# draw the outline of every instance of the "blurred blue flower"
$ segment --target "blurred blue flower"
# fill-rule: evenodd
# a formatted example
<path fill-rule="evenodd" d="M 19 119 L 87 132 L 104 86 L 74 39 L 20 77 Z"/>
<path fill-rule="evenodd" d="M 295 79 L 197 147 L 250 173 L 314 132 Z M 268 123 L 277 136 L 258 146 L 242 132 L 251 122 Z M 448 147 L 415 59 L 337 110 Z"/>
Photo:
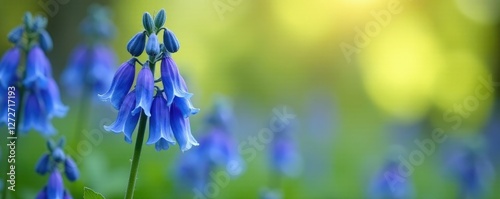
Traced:
<path fill-rule="evenodd" d="M 110 18 L 108 8 L 94 4 L 89 7 L 87 16 L 82 22 L 80 28 L 85 40 L 78 46 L 74 49 L 70 57 L 69 64 L 63 73 L 62 78 L 65 88 L 70 95 L 78 97 L 84 93 L 90 92 L 93 96 L 105 92 L 110 85 L 113 76 L 116 56 L 113 50 L 106 44 L 114 37 L 115 28 Z"/>
<path fill-rule="evenodd" d="M 35 129 L 45 136 L 55 133 L 55 130 L 50 122 L 53 117 L 64 117 L 68 108 L 61 102 L 58 87 L 52 76 L 51 64 L 44 52 L 52 48 L 52 41 L 49 34 L 45 29 L 47 22 L 46 18 L 39 16 L 33 17 L 29 12 L 24 15 L 24 24 L 14 29 L 9 35 L 9 39 L 15 46 L 6 52 L 0 61 L 0 90 L 5 91 L 6 88 L 14 85 L 16 96 L 13 100 L 23 99 L 23 101 L 17 101 L 15 107 L 23 119 L 14 118 L 21 121 L 18 128 L 21 133 L 25 133 L 31 129 Z M 5 110 L 0 115 L 2 125 L 6 119 Z M 24 71 L 19 71 L 18 66 L 21 62 L 25 63 Z M 0 109 L 5 109 L 7 102 L 2 99 L 4 105 L 1 105 Z M 24 111 L 20 111 L 22 106 Z M 25 40 L 20 38 L 26 37 Z"/>
<path fill-rule="evenodd" d="M 291 136 L 291 127 L 287 126 L 281 131 L 274 132 L 274 138 L 270 144 L 270 160 L 271 170 L 277 174 L 289 177 L 294 177 L 300 174 L 301 170 L 302 163 L 302 159 L 299 153 L 296 145 Z"/>
<path fill-rule="evenodd" d="M 114 74 L 113 67 L 115 64 L 115 53 L 108 47 L 101 44 L 96 44 L 91 46 L 81 45 L 76 48 L 72 53 L 68 66 L 63 72 L 62 77 L 62 81 L 65 88 L 68 93 L 73 96 L 78 96 L 82 94 L 83 89 L 88 89 L 93 93 L 97 94 L 105 92 L 108 87 L 110 86 L 112 78 Z"/>
<path fill-rule="evenodd" d="M 58 169 L 57 168 L 53 170 L 49 178 L 49 181 L 48 181 L 46 190 L 47 198 L 54 199 L 62 199 L 64 195 L 64 187 L 62 178 L 60 173 Z"/>
<path fill-rule="evenodd" d="M 367 197 L 373 199 L 405 199 L 413 197 L 413 186 L 409 179 L 405 178 L 401 176 L 398 170 L 398 162 L 391 160 L 387 162 L 371 181 L 370 184 Z"/>
<path fill-rule="evenodd" d="M 64 187 L 63 181 L 59 167 L 64 168 L 64 172 L 68 180 L 72 182 L 77 180 L 79 177 L 79 171 L 76 164 L 70 156 L 66 155 L 62 149 L 64 144 L 64 139 L 60 139 L 57 145 L 52 142 L 51 140 L 47 141 L 47 146 L 49 150 L 49 153 L 43 154 L 36 166 L 36 172 L 41 175 L 45 175 L 46 173 L 50 173 L 49 179 L 45 187 L 38 193 L 37 198 L 48 198 L 46 199 L 59 198 L 64 199 L 68 198 L 72 198 L 68 191 Z"/>
<path fill-rule="evenodd" d="M 42 99 L 37 92 L 29 92 L 25 104 L 25 108 L 24 110 L 22 123 L 20 124 L 19 129 L 21 133 L 25 133 L 32 128 L 40 132 L 42 135 L 47 136 L 54 134 L 56 131 L 52 125 L 49 120 L 49 116 L 45 109 Z"/>
<path fill-rule="evenodd" d="M 277 190 L 265 189 L 261 191 L 259 199 L 281 199 L 283 198 L 283 194 L 279 191 Z"/>
<path fill-rule="evenodd" d="M 474 143 L 467 142 L 460 140 L 451 140 L 449 144 L 444 149 L 443 155 L 445 171 L 459 184 L 461 193 L 459 194 L 464 198 L 483 198 L 485 195 L 488 188 L 492 185 L 495 173 L 492 164 L 486 155 L 479 146 L 473 146 Z"/>
<path fill-rule="evenodd" d="M 48 78 L 51 78 L 51 74 L 50 63 L 48 59 L 45 55 L 42 49 L 38 46 L 34 46 L 28 53 L 27 57 L 26 70 L 26 77 L 23 82 L 26 86 L 30 87 L 34 87 L 35 84 L 39 87 L 46 87 Z"/>
<path fill-rule="evenodd" d="M 0 87 L 6 88 L 11 85 L 10 84 L 17 74 L 17 69 L 20 61 L 21 55 L 21 49 L 18 47 L 14 47 L 5 52 L 5 53 L 0 61 Z"/>

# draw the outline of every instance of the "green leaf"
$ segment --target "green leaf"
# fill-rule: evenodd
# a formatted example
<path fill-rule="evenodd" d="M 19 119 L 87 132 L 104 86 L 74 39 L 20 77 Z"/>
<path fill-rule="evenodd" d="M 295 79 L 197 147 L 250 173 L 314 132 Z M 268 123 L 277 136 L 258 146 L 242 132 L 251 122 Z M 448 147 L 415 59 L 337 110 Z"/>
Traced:
<path fill-rule="evenodd" d="M 86 187 L 85 186 L 84 191 L 83 198 L 86 199 L 105 199 L 105 197 L 101 194 L 96 192 L 90 188 Z"/>

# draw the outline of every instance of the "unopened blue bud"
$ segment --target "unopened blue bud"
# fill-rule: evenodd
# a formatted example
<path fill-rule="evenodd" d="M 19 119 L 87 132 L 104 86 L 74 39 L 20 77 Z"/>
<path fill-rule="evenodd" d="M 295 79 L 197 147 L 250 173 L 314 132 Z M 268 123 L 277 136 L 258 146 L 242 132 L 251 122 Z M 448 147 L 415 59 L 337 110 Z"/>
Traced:
<path fill-rule="evenodd" d="M 147 54 L 151 56 L 155 56 L 159 54 L 160 50 L 160 47 L 157 36 L 154 33 L 150 35 L 146 46 L 146 50 Z"/>
<path fill-rule="evenodd" d="M 157 14 L 155 17 L 154 22 L 155 25 L 157 29 L 160 29 L 165 24 L 166 18 L 166 13 L 164 9 L 161 9 Z"/>
<path fill-rule="evenodd" d="M 54 160 L 58 163 L 63 162 L 65 160 L 65 156 L 64 152 L 59 148 L 57 148 L 52 152 L 52 156 Z"/>
<path fill-rule="evenodd" d="M 38 31 L 46 28 L 47 24 L 47 19 L 44 17 L 40 16 L 36 16 L 34 19 L 33 24 L 33 29 L 34 31 Z"/>
<path fill-rule="evenodd" d="M 25 29 L 29 32 L 33 32 L 34 30 L 34 23 L 32 14 L 30 12 L 26 12 L 23 18 L 23 22 Z"/>
<path fill-rule="evenodd" d="M 23 26 L 19 26 L 15 28 L 8 34 L 8 40 L 13 43 L 15 44 L 19 42 L 22 38 L 24 31 L 24 30 Z"/>
<path fill-rule="evenodd" d="M 152 34 L 150 33 L 154 32 L 154 24 L 152 16 L 147 12 L 145 14 L 144 12 L 143 19 L 143 25 L 145 29 L 148 33 L 148 34 Z"/>
<path fill-rule="evenodd" d="M 39 42 L 41 47 L 44 51 L 48 51 L 52 50 L 53 46 L 53 43 L 51 38 L 49 34 L 46 30 L 42 29 L 39 34 Z"/>
<path fill-rule="evenodd" d="M 145 42 L 146 36 L 144 32 L 141 32 L 137 34 L 128 42 L 127 47 L 128 52 L 133 56 L 140 56 L 144 50 L 145 46 Z"/>
<path fill-rule="evenodd" d="M 167 29 L 166 29 L 163 36 L 165 48 L 166 48 L 168 52 L 174 53 L 178 51 L 180 47 L 179 44 L 179 43 L 174 33 L 171 31 Z"/>

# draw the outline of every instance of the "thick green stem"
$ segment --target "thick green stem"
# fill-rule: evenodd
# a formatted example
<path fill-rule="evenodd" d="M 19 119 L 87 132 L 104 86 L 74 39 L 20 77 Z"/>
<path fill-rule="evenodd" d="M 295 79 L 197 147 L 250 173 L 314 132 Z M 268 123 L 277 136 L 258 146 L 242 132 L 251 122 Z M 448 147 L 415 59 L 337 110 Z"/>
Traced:
<path fill-rule="evenodd" d="M 132 199 L 133 197 L 137 176 L 138 166 L 140 158 L 143 143 L 145 132 L 147 120 L 148 117 L 145 114 L 143 110 L 141 113 L 138 132 L 135 146 L 129 178 L 127 190 L 126 194 L 125 199 Z"/>

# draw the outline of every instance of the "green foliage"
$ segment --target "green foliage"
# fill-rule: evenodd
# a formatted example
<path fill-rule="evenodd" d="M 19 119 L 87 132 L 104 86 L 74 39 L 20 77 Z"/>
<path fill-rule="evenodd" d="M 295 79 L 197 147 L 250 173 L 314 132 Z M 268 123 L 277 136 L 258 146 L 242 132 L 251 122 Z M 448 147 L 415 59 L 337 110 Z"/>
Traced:
<path fill-rule="evenodd" d="M 105 199 L 105 197 L 101 194 L 96 192 L 90 188 L 86 187 L 84 189 L 84 193 L 83 198 L 86 199 Z"/>

